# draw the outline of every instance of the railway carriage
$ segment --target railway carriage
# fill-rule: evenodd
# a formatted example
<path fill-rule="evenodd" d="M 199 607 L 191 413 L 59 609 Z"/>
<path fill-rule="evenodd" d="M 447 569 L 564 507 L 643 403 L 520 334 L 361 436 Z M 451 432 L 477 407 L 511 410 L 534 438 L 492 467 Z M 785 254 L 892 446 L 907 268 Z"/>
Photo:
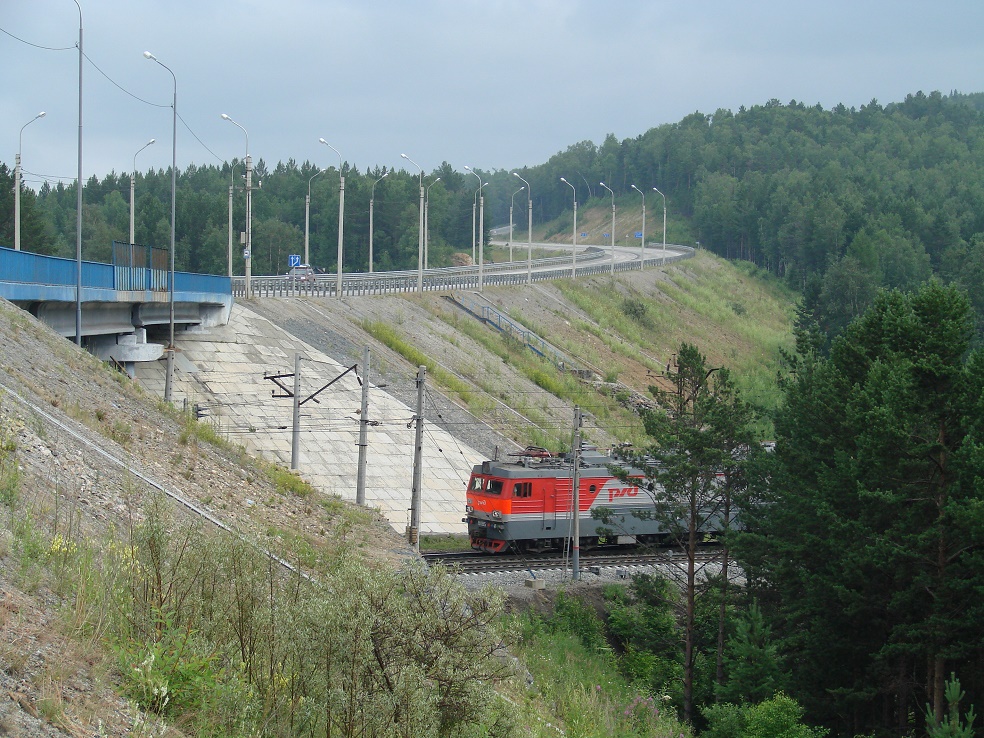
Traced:
<path fill-rule="evenodd" d="M 531 448 L 513 455 L 506 461 L 486 461 L 474 467 L 468 484 L 466 506 L 468 533 L 473 548 L 494 553 L 510 549 L 533 552 L 562 548 L 571 535 L 573 498 L 573 460 L 570 454 L 554 455 L 544 450 Z M 581 547 L 637 543 L 662 543 L 667 537 L 667 529 L 658 521 L 647 517 L 645 511 L 652 511 L 653 502 L 645 487 L 645 475 L 641 470 L 627 466 L 615 456 L 603 454 L 593 447 L 583 447 L 579 464 L 579 523 Z M 611 474 L 613 464 L 625 469 L 628 482 Z M 605 509 L 604 522 L 592 515 Z"/>

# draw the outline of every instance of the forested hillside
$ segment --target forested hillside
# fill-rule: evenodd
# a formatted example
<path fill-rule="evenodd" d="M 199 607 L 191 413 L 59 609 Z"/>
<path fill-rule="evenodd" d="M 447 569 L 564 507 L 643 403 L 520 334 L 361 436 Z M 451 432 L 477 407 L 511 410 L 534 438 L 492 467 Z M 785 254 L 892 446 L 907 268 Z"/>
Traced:
<path fill-rule="evenodd" d="M 527 194 L 532 194 L 533 222 L 537 237 L 569 233 L 573 186 L 584 218 L 592 211 L 607 212 L 613 202 L 601 182 L 613 188 L 618 220 L 639 218 L 643 192 L 649 196 L 650 240 L 656 240 L 665 195 L 671 242 L 698 243 L 722 256 L 755 261 L 806 294 L 806 306 L 823 326 L 837 332 L 870 303 L 878 287 L 910 288 L 934 273 L 967 289 L 978 313 L 984 313 L 984 94 L 919 93 L 898 103 L 826 110 L 794 101 L 691 114 L 678 123 L 662 125 L 631 139 L 575 143 L 542 164 L 518 170 L 531 192 L 508 170 L 479 171 L 480 177 L 446 162 L 423 178 L 428 200 L 429 265 L 449 265 L 454 252 L 471 252 L 473 220 L 481 183 L 487 229 L 507 223 L 513 205 L 517 237 L 525 239 Z M 307 194 L 311 196 L 308 228 L 312 264 L 332 272 L 337 266 L 339 171 L 333 166 L 322 172 L 317 162 L 281 162 L 271 168 L 261 157 L 255 163 L 253 203 L 254 274 L 285 272 L 288 253 L 303 253 Z M 420 180 L 417 173 L 369 166 L 364 171 L 345 163 L 344 270 L 369 269 L 369 200 L 374 199 L 374 270 L 416 267 Z M 228 249 L 230 193 L 232 188 L 234 270 L 243 271 L 238 234 L 245 229 L 244 164 L 237 160 L 219 165 L 193 166 L 179 173 L 177 189 L 177 268 L 225 274 Z M 44 184 L 37 193 L 26 191 L 22 204 L 23 248 L 44 253 L 74 255 L 76 197 L 73 183 Z M 129 172 L 88 180 L 84 194 L 83 247 L 85 258 L 107 259 L 112 240 L 129 240 Z M 169 245 L 170 177 L 166 170 L 136 173 L 136 242 L 160 246 Z M 0 164 L 0 243 L 11 244 L 13 234 L 12 171 Z M 605 242 L 600 232 L 591 234 L 595 243 Z"/>

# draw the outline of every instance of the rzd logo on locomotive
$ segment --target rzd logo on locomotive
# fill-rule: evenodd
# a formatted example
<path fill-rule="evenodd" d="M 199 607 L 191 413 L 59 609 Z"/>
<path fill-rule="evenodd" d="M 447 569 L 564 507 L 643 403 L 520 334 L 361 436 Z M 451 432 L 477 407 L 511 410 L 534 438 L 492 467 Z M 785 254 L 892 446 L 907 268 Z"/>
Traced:
<path fill-rule="evenodd" d="M 633 497 L 638 495 L 639 491 L 638 487 L 629 487 L 625 488 L 608 488 L 609 496 L 609 502 L 612 502 L 614 499 L 622 497 Z"/>

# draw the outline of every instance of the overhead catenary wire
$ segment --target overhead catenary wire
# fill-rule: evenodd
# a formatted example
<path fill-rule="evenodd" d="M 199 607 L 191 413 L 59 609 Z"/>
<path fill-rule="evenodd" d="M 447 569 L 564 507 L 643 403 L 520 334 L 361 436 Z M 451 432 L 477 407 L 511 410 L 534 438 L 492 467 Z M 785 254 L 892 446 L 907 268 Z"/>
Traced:
<path fill-rule="evenodd" d="M 164 108 L 170 108 L 172 103 L 155 103 L 145 99 L 125 88 L 110 76 L 83 51 L 82 56 L 88 64 L 111 84 L 124 94 L 137 101 L 151 107 Z M 70 51 L 78 49 L 77 43 L 66 47 L 52 47 L 30 42 L 11 33 L 4 28 L 0 28 L 0 32 L 21 43 L 31 47 L 47 51 Z M 192 136 L 216 161 L 224 163 L 224 159 L 220 157 L 207 146 L 180 114 L 176 114 L 177 117 Z M 52 179 L 59 181 L 75 181 L 78 177 L 57 177 L 53 175 L 43 175 L 36 174 L 32 176 L 39 176 L 45 181 Z"/>

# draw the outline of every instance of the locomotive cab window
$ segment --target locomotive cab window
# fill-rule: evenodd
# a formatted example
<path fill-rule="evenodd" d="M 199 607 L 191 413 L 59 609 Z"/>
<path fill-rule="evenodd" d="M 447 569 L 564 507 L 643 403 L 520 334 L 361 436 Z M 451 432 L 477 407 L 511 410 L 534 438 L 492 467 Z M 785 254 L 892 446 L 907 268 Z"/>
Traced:
<path fill-rule="evenodd" d="M 491 479 L 477 476 L 473 477 L 469 485 L 468 491 L 488 494 L 493 495 L 501 495 L 504 485 L 501 480 Z"/>
<path fill-rule="evenodd" d="M 532 496 L 532 482 L 522 482 L 514 484 L 513 492 L 513 496 L 519 498 L 527 498 Z"/>

